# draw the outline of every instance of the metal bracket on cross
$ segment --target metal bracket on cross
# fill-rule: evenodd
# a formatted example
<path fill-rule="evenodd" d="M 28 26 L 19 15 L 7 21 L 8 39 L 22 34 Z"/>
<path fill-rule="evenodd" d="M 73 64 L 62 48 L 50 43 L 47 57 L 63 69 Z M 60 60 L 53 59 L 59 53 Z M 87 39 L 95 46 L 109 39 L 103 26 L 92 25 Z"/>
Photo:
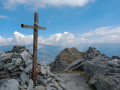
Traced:
<path fill-rule="evenodd" d="M 34 23 L 34 24 L 39 26 L 39 24 L 35 22 Z"/>

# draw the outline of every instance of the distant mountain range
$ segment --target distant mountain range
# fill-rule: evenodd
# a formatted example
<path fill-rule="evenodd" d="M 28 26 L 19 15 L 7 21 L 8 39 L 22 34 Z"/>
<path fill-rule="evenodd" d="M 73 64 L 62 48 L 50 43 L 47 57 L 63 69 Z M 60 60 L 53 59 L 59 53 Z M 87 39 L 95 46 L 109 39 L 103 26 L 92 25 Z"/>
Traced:
<path fill-rule="evenodd" d="M 58 54 L 59 53 L 66 47 L 57 46 L 47 45 L 38 45 L 38 58 L 40 62 L 45 62 L 43 63 L 49 64 L 53 61 L 54 61 L 56 57 Z M 83 47 L 79 46 L 81 47 L 75 47 L 80 51 L 86 51 L 87 50 L 89 46 L 97 48 L 97 51 L 98 49 L 101 53 L 105 54 L 110 57 L 115 56 L 120 56 L 120 45 L 118 44 L 95 44 L 91 45 L 87 46 L 87 45 Z M 3 45 L 5 46 L 0 46 L 0 52 L 5 52 L 12 49 L 13 47 L 13 45 Z M 26 45 L 26 46 L 32 53 L 32 45 Z"/>

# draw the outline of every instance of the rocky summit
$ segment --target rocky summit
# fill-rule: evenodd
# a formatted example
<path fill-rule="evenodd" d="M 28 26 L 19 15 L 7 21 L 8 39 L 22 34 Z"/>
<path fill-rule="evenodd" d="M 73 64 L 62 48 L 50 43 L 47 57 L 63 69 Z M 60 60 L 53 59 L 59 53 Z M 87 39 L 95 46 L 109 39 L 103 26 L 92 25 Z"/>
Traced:
<path fill-rule="evenodd" d="M 82 57 L 74 58 L 74 57 L 75 53 L 74 52 L 71 52 L 72 53 L 74 53 L 72 56 L 69 52 L 65 52 L 65 50 L 61 51 L 66 53 L 62 53 L 62 56 L 61 53 L 56 57 L 56 61 L 55 61 L 51 64 L 52 68 L 51 70 L 53 71 L 57 71 L 58 68 L 58 71 L 61 70 L 61 68 L 58 66 L 61 65 L 61 62 L 65 62 L 68 60 L 65 58 L 59 58 L 57 57 L 61 57 L 65 56 L 63 54 L 71 55 L 72 59 L 73 59 L 71 63 L 66 65 L 66 67 L 62 68 L 62 72 L 63 71 L 81 71 L 85 73 L 84 75 L 89 86 L 95 90 L 120 90 L 120 58 L 118 56 L 114 56 L 111 58 L 110 58 L 104 54 L 101 54 L 99 50 L 96 50 L 96 48 L 90 47 L 89 48 L 86 52 L 82 52 L 83 57 L 81 58 Z M 78 50 L 77 53 L 80 53 Z M 72 49 L 68 49 L 68 51 L 70 50 Z M 82 55 L 80 54 L 79 54 L 80 56 Z M 62 66 L 64 66 L 63 64 Z M 57 70 L 56 68 L 57 66 Z M 53 70 L 54 69 L 56 70 Z"/>
<path fill-rule="evenodd" d="M 4 53 L 0 52 L 0 90 L 93 90 L 120 90 L 120 59 L 118 56 L 114 56 L 110 58 L 104 54 L 101 54 L 100 51 L 95 48 L 91 47 L 85 52 L 80 52 L 75 48 L 67 48 L 62 51 L 56 57 L 55 61 L 48 66 L 44 64 L 40 63 L 37 63 L 37 68 L 36 66 L 37 73 L 36 82 L 34 83 L 32 79 L 32 59 L 33 59 L 32 55 L 29 50 L 22 46 L 14 46 L 13 49 Z M 57 73 L 53 74 L 52 72 L 61 72 L 62 70 L 62 73 Z M 50 69 L 50 65 L 51 67 L 51 72 Z"/>
<path fill-rule="evenodd" d="M 32 76 L 32 57 L 33 59 L 31 52 L 30 54 L 29 50 L 22 46 L 14 46 L 13 49 L 4 53 L 0 53 L 0 90 L 64 90 L 64 87 L 58 83 L 58 80 L 53 73 L 51 73 L 49 69 L 50 67 L 45 65 L 45 64 L 38 63 L 36 69 L 38 74 L 36 78 L 37 78 L 36 82 L 34 83 L 31 76 Z"/>
<path fill-rule="evenodd" d="M 72 48 L 68 49 L 70 48 L 65 48 L 64 50 L 59 53 L 56 57 L 55 61 L 50 64 L 50 70 L 53 72 L 59 72 L 64 71 L 64 69 L 68 67 L 68 65 L 75 61 L 75 60 L 80 58 L 84 58 L 84 53 L 83 52 L 79 52 L 76 48 Z"/>

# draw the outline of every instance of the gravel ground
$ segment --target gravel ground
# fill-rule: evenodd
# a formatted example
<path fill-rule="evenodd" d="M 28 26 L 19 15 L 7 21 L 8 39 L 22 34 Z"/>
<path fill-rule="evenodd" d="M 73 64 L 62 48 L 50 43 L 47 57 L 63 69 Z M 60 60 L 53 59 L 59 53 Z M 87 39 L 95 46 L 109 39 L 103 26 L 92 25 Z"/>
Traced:
<path fill-rule="evenodd" d="M 85 79 L 84 77 L 80 77 L 80 74 L 78 73 L 71 73 L 73 74 L 69 73 L 64 73 L 60 74 L 56 74 L 56 77 L 59 78 L 60 82 L 58 82 L 68 90 L 93 90 L 91 89 L 90 89 L 88 85 L 86 84 Z"/>

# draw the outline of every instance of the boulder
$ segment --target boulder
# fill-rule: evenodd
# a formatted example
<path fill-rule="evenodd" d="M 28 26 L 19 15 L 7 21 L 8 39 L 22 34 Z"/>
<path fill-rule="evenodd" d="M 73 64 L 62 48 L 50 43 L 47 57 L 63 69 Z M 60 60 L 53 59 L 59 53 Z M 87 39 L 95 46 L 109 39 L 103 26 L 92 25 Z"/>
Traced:
<path fill-rule="evenodd" d="M 15 79 L 10 79 L 6 81 L 1 85 L 0 90 L 19 90 L 19 82 Z"/>
<path fill-rule="evenodd" d="M 27 67 L 23 70 L 27 73 L 29 73 L 32 69 L 32 62 L 30 65 L 26 66 Z"/>
<path fill-rule="evenodd" d="M 32 79 L 30 79 L 28 85 L 27 90 L 33 90 L 33 88 L 34 84 Z"/>
<path fill-rule="evenodd" d="M 19 78 L 20 80 L 21 85 L 24 85 L 27 80 L 27 74 L 23 71 L 20 76 Z"/>
<path fill-rule="evenodd" d="M 86 56 L 86 61 L 83 63 L 85 63 L 84 66 L 84 70 L 86 74 L 86 76 L 89 76 L 90 78 L 89 84 L 90 84 L 94 85 L 97 89 L 98 90 L 120 90 L 120 80 L 119 76 L 120 74 L 119 69 L 120 71 L 119 67 L 120 69 L 120 60 L 118 59 L 112 59 L 112 60 L 108 57 L 102 54 L 100 54 L 100 52 L 95 55 L 94 50 L 96 53 L 96 50 L 95 49 L 91 49 L 93 50 L 89 50 L 92 52 L 88 52 Z"/>
<path fill-rule="evenodd" d="M 94 75 L 94 77 L 89 81 L 90 82 L 88 83 L 93 85 L 94 84 L 97 90 L 120 90 L 120 81 L 119 83 L 120 79 L 120 74 L 112 75 L 106 75 L 108 76 L 101 74 L 96 74 L 98 75 Z"/>
<path fill-rule="evenodd" d="M 31 53 L 30 53 L 26 50 L 25 50 L 21 53 L 20 54 L 24 61 L 31 59 L 31 55 L 32 57 Z"/>
<path fill-rule="evenodd" d="M 47 85 L 47 84 L 44 78 L 40 75 L 38 75 L 37 78 L 37 84 L 40 84 Z"/>
<path fill-rule="evenodd" d="M 4 82 L 5 82 L 11 78 L 3 78 L 5 79 L 0 79 L 0 88 L 1 86 Z"/>
<path fill-rule="evenodd" d="M 27 66 L 32 63 L 32 62 L 31 58 L 30 60 L 26 60 L 25 63 L 26 67 Z"/>
<path fill-rule="evenodd" d="M 40 70 L 41 74 L 46 75 L 50 73 L 50 66 L 44 65 L 46 64 L 41 64 L 40 66 L 41 72 Z"/>

